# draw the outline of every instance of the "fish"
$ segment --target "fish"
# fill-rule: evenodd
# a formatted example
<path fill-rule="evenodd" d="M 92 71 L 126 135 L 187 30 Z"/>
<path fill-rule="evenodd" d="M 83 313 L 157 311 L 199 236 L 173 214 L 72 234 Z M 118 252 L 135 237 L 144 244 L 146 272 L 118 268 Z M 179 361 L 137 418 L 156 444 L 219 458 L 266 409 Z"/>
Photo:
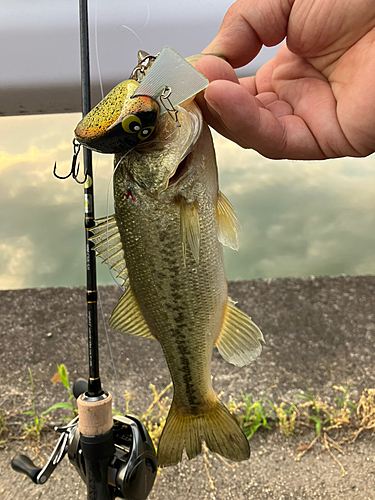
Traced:
<path fill-rule="evenodd" d="M 131 97 L 139 84 L 132 78 L 119 84 L 76 126 L 75 137 L 80 143 L 93 150 L 115 154 L 114 193 L 115 214 L 98 220 L 92 231 L 96 252 L 124 282 L 124 291 L 110 317 L 109 325 L 118 331 L 159 341 L 173 381 L 173 399 L 159 443 L 157 456 L 159 467 L 173 466 L 182 460 L 184 450 L 190 460 L 201 453 L 203 440 L 211 451 L 233 461 L 247 460 L 250 456 L 249 442 L 234 417 L 213 391 L 211 376 L 211 359 L 214 344 L 225 360 L 237 366 L 245 366 L 258 357 L 262 351 L 263 334 L 256 324 L 228 297 L 222 245 L 237 249 L 239 224 L 234 208 L 219 189 L 215 151 L 211 133 L 193 97 L 176 107 L 178 124 L 170 113 L 161 114 L 157 102 L 146 96 Z"/>

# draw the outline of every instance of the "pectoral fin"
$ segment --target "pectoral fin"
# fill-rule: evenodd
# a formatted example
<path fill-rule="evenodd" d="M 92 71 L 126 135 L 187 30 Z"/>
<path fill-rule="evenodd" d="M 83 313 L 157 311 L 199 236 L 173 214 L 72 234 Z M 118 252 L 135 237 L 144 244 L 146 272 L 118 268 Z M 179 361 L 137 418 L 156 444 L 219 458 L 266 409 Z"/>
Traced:
<path fill-rule="evenodd" d="M 239 247 L 238 238 L 238 232 L 241 228 L 241 227 L 233 207 L 227 198 L 219 191 L 216 208 L 216 212 L 218 227 L 218 238 L 221 243 L 237 251 Z"/>
<path fill-rule="evenodd" d="M 247 365 L 256 359 L 260 355 L 262 348 L 260 341 L 264 341 L 263 334 L 254 322 L 242 311 L 235 307 L 235 302 L 228 298 L 224 319 L 223 326 L 219 336 L 215 343 L 220 353 L 226 361 L 240 367 Z"/>
<path fill-rule="evenodd" d="M 194 258 L 195 262 L 199 263 L 200 234 L 200 230 L 198 209 L 196 203 L 189 203 L 182 197 L 180 204 L 180 223 L 183 255 L 184 265 L 186 265 L 187 244 L 189 246 Z"/>
<path fill-rule="evenodd" d="M 114 215 L 95 220 L 95 226 L 89 230 L 94 235 L 88 239 L 94 242 L 94 250 L 96 251 L 96 255 L 102 259 L 104 264 L 108 264 L 110 268 L 114 270 L 118 273 L 116 278 L 120 278 L 126 281 L 128 275 L 125 262 L 124 253 L 116 220 Z"/>
<path fill-rule="evenodd" d="M 125 333 L 154 339 L 154 337 L 150 331 L 142 313 L 139 308 L 131 286 L 129 285 L 126 291 L 120 298 L 117 305 L 113 311 L 108 324 L 113 328 L 117 330 Z"/>

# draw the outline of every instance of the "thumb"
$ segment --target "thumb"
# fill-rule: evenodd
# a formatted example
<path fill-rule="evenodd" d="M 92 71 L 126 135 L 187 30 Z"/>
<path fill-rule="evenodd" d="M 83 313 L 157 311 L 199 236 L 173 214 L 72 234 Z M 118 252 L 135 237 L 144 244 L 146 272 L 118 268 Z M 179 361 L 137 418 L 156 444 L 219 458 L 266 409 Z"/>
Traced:
<path fill-rule="evenodd" d="M 237 0 L 228 10 L 224 18 L 218 33 L 214 39 L 204 50 L 205 53 L 212 53 L 224 56 L 231 65 L 236 68 L 243 66 L 251 61 L 259 52 L 263 44 L 267 46 L 274 46 L 281 42 L 286 36 L 289 16 L 293 1 L 277 0 L 268 1 L 264 0 Z"/>

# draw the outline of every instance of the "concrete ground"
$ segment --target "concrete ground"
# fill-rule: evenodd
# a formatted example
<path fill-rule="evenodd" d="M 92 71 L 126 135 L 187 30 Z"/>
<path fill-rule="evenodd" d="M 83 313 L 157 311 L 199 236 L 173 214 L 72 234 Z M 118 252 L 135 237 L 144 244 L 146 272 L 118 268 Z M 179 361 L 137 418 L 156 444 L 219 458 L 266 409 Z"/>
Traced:
<path fill-rule="evenodd" d="M 229 293 L 262 329 L 266 342 L 261 357 L 249 367 L 237 368 L 227 363 L 214 350 L 212 368 L 215 391 L 224 393 L 224 400 L 243 391 L 258 399 L 266 395 L 273 400 L 295 400 L 295 395 L 311 390 L 332 403 L 337 394 L 332 385 L 350 385 L 352 397 L 358 399 L 364 388 L 375 388 L 374 352 L 375 342 L 375 276 L 262 280 L 229 282 Z M 343 477 L 338 466 L 319 444 L 298 462 L 294 461 L 297 446 L 311 441 L 315 434 L 308 432 L 287 438 L 275 430 L 256 434 L 251 441 L 252 455 L 250 460 L 230 468 L 215 456 L 210 459 L 210 473 L 215 489 L 211 489 L 202 457 L 163 470 L 149 498 L 153 500 L 170 499 L 214 499 L 259 500 L 313 498 L 375 500 L 375 434 L 366 433 L 353 444 L 344 446 L 344 456 L 336 454 L 349 474 Z M 87 376 L 85 289 L 81 288 L 50 288 L 0 291 L 0 378 L 3 390 L 0 400 L 0 408 L 13 415 L 6 424 L 15 426 L 25 420 L 18 413 L 29 408 L 31 395 L 28 367 L 32 370 L 35 386 L 37 411 L 41 412 L 55 402 L 67 400 L 63 386 L 51 384 L 50 379 L 56 371 L 56 364 L 66 363 L 71 379 Z M 170 382 L 168 370 L 160 349 L 155 341 L 137 338 L 108 330 L 117 376 L 116 380 L 110 359 L 102 320 L 100 326 L 101 372 L 104 388 L 113 392 L 115 408 L 125 412 L 125 391 L 136 393 L 136 398 L 132 402 L 132 412 L 139 413 L 146 409 L 152 398 L 149 384 L 153 383 L 159 391 Z M 11 470 L 8 462 L 18 452 L 26 452 L 32 457 L 33 450 L 27 450 L 27 441 L 8 439 L 0 448 L 0 498 L 4 500 L 59 498 L 69 500 L 86 498 L 85 488 L 66 457 L 45 486 L 37 486 Z M 114 285 L 99 289 L 106 321 L 117 301 L 120 292 Z M 41 455 L 49 453 L 50 436 L 42 446 Z"/>

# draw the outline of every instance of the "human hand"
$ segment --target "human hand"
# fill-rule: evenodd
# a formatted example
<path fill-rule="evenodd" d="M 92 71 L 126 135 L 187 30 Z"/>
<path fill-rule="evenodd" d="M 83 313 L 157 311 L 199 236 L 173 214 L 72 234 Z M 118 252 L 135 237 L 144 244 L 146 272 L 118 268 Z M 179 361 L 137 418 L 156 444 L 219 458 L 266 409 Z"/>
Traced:
<path fill-rule="evenodd" d="M 366 156 L 375 151 L 375 2 L 371 0 L 345 0 L 330 2 L 323 0 L 238 0 L 227 12 L 218 34 L 204 52 L 223 55 L 229 63 L 215 56 L 202 57 L 195 66 L 211 81 L 205 92 L 198 100 L 206 121 L 220 133 L 245 148 L 252 148 L 268 158 L 321 159 L 348 156 Z M 260 68 L 255 76 L 238 79 L 233 69 L 245 65 L 256 56 L 262 45 L 275 46 L 286 37 L 286 41 L 273 59 Z"/>

